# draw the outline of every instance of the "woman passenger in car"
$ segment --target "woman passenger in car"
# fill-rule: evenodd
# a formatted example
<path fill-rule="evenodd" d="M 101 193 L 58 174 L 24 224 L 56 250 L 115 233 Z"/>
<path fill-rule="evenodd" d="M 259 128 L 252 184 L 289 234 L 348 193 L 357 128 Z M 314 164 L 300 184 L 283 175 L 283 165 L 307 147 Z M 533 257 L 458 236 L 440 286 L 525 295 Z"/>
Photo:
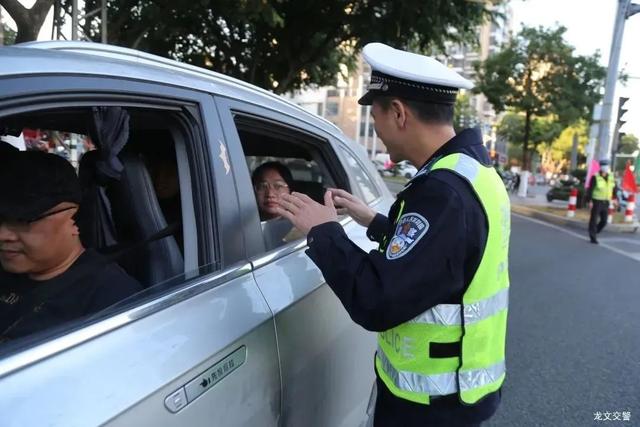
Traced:
<path fill-rule="evenodd" d="M 280 217 L 277 213 L 278 203 L 282 195 L 290 193 L 293 180 L 290 170 L 284 165 L 278 162 L 273 161 L 264 163 L 255 169 L 252 175 L 252 182 L 256 194 L 256 198 L 260 215 L 262 221 L 274 219 Z"/>
<path fill-rule="evenodd" d="M 266 249 L 269 250 L 301 237 L 300 233 L 287 219 L 280 217 L 277 213 L 278 202 L 283 194 L 290 194 L 293 183 L 292 175 L 289 169 L 281 163 L 273 161 L 264 163 L 255 169 L 252 175 L 252 181 L 254 188 L 263 231 Z"/>

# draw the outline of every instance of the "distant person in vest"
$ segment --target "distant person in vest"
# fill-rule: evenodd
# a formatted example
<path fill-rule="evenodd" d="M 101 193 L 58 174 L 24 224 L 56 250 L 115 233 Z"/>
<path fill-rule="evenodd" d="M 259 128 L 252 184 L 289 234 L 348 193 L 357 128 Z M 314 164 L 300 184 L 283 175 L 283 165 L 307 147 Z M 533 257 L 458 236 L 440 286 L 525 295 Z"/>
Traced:
<path fill-rule="evenodd" d="M 321 270 L 327 282 L 355 322 L 369 330 L 378 332 L 378 347 L 375 359 L 376 384 L 373 389 L 368 422 L 376 426 L 476 426 L 492 416 L 499 405 L 505 374 L 505 343 L 509 287 L 508 258 L 510 223 L 509 198 L 501 179 L 493 167 L 478 129 L 466 129 L 456 135 L 453 126 L 454 105 L 459 88 L 471 89 L 472 83 L 432 58 L 394 49 L 378 42 L 366 45 L 363 55 L 373 69 L 368 91 L 358 102 L 363 105 L 370 105 L 376 132 L 385 145 L 393 162 L 407 160 L 420 169 L 399 194 L 387 215 L 376 212 L 357 198 L 341 189 L 328 189 L 323 206 L 296 192 L 282 197 L 280 213 L 307 235 L 308 255 Z M 379 244 L 378 249 L 366 252 L 348 238 L 337 218 L 336 206 L 367 229 L 367 237 Z"/>
<path fill-rule="evenodd" d="M 82 246 L 74 217 L 79 207 L 81 191 L 74 167 L 62 157 L 39 151 L 23 151 L 12 155 L 11 162 L 0 168 L 0 342 L 26 336 L 101 310 L 141 290 L 141 286 L 117 265 L 109 262 L 95 251 Z"/>
<path fill-rule="evenodd" d="M 615 194 L 615 189 L 616 185 L 614 176 L 610 173 L 609 160 L 600 160 L 600 171 L 591 178 L 587 192 L 586 200 L 590 202 L 591 211 L 589 225 L 589 235 L 591 243 L 598 244 L 596 235 L 604 229 L 607 223 L 609 205 Z"/>

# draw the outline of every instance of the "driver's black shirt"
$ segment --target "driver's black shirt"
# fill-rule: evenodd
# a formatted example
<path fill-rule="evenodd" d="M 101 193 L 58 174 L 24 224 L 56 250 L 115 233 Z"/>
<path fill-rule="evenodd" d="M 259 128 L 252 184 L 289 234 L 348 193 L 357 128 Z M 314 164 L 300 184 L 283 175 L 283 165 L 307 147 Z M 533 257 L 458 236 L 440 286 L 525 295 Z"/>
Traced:
<path fill-rule="evenodd" d="M 93 250 L 88 249 L 63 273 L 49 280 L 35 281 L 22 274 L 12 274 L 4 272 L 0 269 L 0 342 L 26 336 L 73 320 L 97 312 L 118 302 L 142 290 L 142 286 L 116 264 L 107 261 L 104 257 Z"/>

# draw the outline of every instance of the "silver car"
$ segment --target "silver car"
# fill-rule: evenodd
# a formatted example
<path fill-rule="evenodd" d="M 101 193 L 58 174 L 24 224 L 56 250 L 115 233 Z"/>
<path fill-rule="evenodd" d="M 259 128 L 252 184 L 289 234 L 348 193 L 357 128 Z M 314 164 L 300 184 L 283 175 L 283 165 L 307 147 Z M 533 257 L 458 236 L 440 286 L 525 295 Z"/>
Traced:
<path fill-rule="evenodd" d="M 263 161 L 276 160 L 291 166 L 296 189 L 318 199 L 326 187 L 335 186 L 351 191 L 379 211 L 386 212 L 393 200 L 362 148 L 347 139 L 334 125 L 268 92 L 226 76 L 129 49 L 79 42 L 44 42 L 0 48 L 0 136 L 21 149 L 45 149 L 65 156 L 79 171 L 81 180 L 99 196 L 93 203 L 101 215 L 87 218 L 86 244 L 102 251 L 119 248 L 115 260 L 144 286 L 144 291 L 102 311 L 0 346 L 0 426 L 52 426 L 357 426 L 363 421 L 373 379 L 375 335 L 354 324 L 305 252 L 306 239 L 295 232 L 273 239 L 268 222 L 260 222 L 250 172 Z M 128 137 L 123 148 L 96 141 L 95 108 L 124 110 L 129 119 Z M 114 149 L 124 166 L 124 178 L 115 186 L 92 181 L 95 170 L 95 151 Z M 179 191 L 167 198 L 155 177 L 163 155 Z M 362 228 L 345 216 L 340 220 L 350 238 L 367 251 L 374 248 Z"/>

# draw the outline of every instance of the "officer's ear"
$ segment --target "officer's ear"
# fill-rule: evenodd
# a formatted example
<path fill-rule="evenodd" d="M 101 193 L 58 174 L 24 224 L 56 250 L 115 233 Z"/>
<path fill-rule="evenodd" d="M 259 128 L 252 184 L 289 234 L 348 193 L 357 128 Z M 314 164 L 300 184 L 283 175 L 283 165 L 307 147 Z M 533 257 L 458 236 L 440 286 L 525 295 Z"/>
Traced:
<path fill-rule="evenodd" d="M 408 109 L 406 105 L 398 99 L 393 99 L 390 103 L 389 109 L 392 115 L 393 120 L 395 121 L 399 128 L 405 128 L 407 120 Z"/>

